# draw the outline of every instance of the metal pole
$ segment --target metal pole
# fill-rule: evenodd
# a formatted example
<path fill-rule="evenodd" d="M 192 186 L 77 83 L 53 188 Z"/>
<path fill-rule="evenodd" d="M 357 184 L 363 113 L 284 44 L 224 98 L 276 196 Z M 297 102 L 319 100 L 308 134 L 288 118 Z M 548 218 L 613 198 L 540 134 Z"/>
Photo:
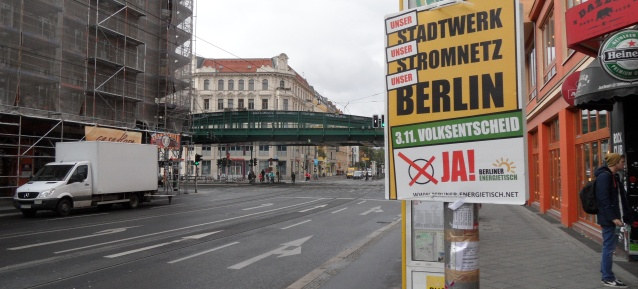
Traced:
<path fill-rule="evenodd" d="M 198 165 L 196 165 L 195 170 L 195 184 L 194 193 L 198 193 L 197 187 L 198 171 Z"/>
<path fill-rule="evenodd" d="M 445 260 L 445 280 L 446 288 L 451 289 L 479 289 L 479 241 L 478 218 L 478 204 L 461 204 L 460 206 L 455 203 L 444 203 L 444 210 Z"/>

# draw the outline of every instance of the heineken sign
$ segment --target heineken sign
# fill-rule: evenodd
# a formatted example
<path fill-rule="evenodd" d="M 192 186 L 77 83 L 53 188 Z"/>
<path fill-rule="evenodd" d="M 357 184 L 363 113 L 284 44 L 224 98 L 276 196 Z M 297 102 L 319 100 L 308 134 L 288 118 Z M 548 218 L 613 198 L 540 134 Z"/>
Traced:
<path fill-rule="evenodd" d="M 618 80 L 632 82 L 638 80 L 638 30 L 621 30 L 611 36 L 604 42 L 599 51 L 599 58 L 602 68 L 610 75 Z"/>

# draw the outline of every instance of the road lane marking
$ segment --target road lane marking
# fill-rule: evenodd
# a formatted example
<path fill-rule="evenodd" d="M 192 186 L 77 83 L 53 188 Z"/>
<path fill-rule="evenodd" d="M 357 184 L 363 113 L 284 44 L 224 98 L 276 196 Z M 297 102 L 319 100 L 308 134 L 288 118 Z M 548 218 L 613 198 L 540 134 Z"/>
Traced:
<path fill-rule="evenodd" d="M 80 247 L 54 252 L 54 253 L 58 254 L 81 250 L 94 247 L 98 247 L 110 244 L 136 239 L 142 238 L 150 236 L 182 230 L 203 226 L 219 223 L 227 221 L 239 219 L 253 216 L 261 214 L 273 212 L 286 209 L 293 207 L 304 205 L 319 201 L 320 200 L 313 200 L 297 204 L 274 209 L 258 212 L 252 213 L 235 217 L 209 222 L 174 229 L 158 232 L 137 236 L 123 239 L 106 242 Z"/>
<path fill-rule="evenodd" d="M 215 251 L 234 245 L 239 244 L 239 242 L 234 242 L 227 244 L 211 249 L 194 254 L 178 259 L 171 261 L 167 262 L 168 264 L 172 264 L 186 260 L 192 258 L 209 253 Z"/>
<path fill-rule="evenodd" d="M 357 205 L 362 204 L 366 202 L 366 200 L 364 200 L 363 201 L 356 203 L 359 204 Z"/>
<path fill-rule="evenodd" d="M 254 257 L 229 267 L 227 268 L 230 269 L 239 270 L 252 264 L 268 257 L 272 255 L 279 255 L 278 258 L 296 255 L 301 254 L 301 245 L 314 236 L 312 235 L 306 237 L 289 242 L 282 244 L 281 243 L 281 247 L 275 249 L 260 255 Z M 294 248 L 288 248 L 292 246 Z"/>
<path fill-rule="evenodd" d="M 265 203 L 267 204 L 263 204 L 259 206 L 253 207 L 243 209 L 241 210 L 247 211 L 245 210 L 250 210 L 262 208 L 271 206 L 274 204 L 272 203 Z"/>
<path fill-rule="evenodd" d="M 374 207 L 370 209 L 369 210 L 362 213 L 359 215 L 368 215 L 370 213 L 379 213 L 383 212 L 383 211 L 380 206 L 376 206 L 378 207 Z"/>
<path fill-rule="evenodd" d="M 145 247 L 127 251 L 115 254 L 108 255 L 103 257 L 110 258 L 115 258 L 127 255 L 160 247 L 171 244 L 177 243 L 188 240 L 197 240 L 208 236 L 214 234 L 221 232 L 222 231 L 213 231 L 215 232 L 211 232 L 194 235 L 183 237 L 179 239 L 163 243 L 153 245 Z"/>
<path fill-rule="evenodd" d="M 309 219 L 304 221 L 303 221 L 289 226 L 281 228 L 283 230 L 285 230 L 299 225 L 309 222 L 311 222 L 311 220 Z"/>
<path fill-rule="evenodd" d="M 327 204 L 322 204 L 324 205 L 319 205 L 306 209 L 298 211 L 298 212 L 302 213 L 310 211 L 315 209 L 322 208 L 327 206 Z"/>
<path fill-rule="evenodd" d="M 331 212 L 331 214 L 335 214 L 339 212 L 343 211 L 347 209 L 347 207 Z"/>
<path fill-rule="evenodd" d="M 140 227 L 138 226 L 131 227 L 126 227 L 110 229 L 97 232 L 90 235 L 83 236 L 72 238 L 58 240 L 46 242 L 38 243 L 27 245 L 17 247 L 7 248 L 7 250 L 19 250 L 36 247 L 54 244 L 72 241 L 89 238 L 99 237 L 102 236 L 112 234 L 123 232 L 130 228 Z"/>

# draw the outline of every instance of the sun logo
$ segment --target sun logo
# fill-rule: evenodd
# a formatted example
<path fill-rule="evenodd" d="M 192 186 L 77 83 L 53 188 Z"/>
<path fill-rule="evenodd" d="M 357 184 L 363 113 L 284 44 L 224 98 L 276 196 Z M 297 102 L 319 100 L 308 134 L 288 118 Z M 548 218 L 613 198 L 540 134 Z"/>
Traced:
<path fill-rule="evenodd" d="M 505 167 L 509 173 L 515 174 L 516 172 L 515 173 L 516 166 L 515 166 L 513 161 L 509 161 L 508 157 L 507 159 L 500 158 L 500 161 L 498 158 L 492 165 L 495 167 Z"/>

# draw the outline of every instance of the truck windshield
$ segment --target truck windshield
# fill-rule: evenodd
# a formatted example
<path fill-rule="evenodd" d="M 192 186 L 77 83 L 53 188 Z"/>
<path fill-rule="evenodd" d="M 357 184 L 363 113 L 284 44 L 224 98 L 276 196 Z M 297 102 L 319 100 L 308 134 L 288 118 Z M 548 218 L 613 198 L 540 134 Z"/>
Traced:
<path fill-rule="evenodd" d="M 32 178 L 31 181 L 62 181 L 73 167 L 75 165 L 46 165 L 39 170 Z"/>

